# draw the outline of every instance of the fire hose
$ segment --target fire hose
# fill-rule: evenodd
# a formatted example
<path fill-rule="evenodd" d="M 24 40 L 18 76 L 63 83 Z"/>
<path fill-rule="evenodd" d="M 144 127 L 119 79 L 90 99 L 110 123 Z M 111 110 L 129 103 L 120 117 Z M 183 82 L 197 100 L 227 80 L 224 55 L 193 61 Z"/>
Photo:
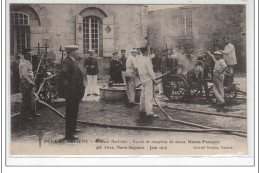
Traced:
<path fill-rule="evenodd" d="M 169 109 L 182 111 L 196 113 L 210 115 L 212 115 L 226 117 L 238 118 L 243 119 L 248 119 L 246 118 L 248 117 L 235 115 L 225 114 L 213 112 L 200 111 L 198 110 L 179 108 L 166 105 L 164 107 Z M 157 98 L 156 96 L 155 98 Z M 157 107 L 157 104 L 156 105 Z"/>
<path fill-rule="evenodd" d="M 199 128 L 201 129 L 190 129 L 170 128 L 157 127 L 139 126 L 118 125 L 116 124 L 107 124 L 91 122 L 77 120 L 77 123 L 85 124 L 85 125 L 102 127 L 109 128 L 129 129 L 134 130 L 153 130 L 162 131 L 183 132 L 195 132 L 199 133 L 212 132 L 217 132 L 230 134 L 237 135 L 243 137 L 247 137 L 246 132 L 240 130 L 224 129 L 214 128 L 197 124 L 189 122 L 173 119 L 169 116 L 167 112 L 159 105 L 157 101 L 154 96 L 154 100 L 156 104 L 157 104 L 159 108 L 168 119 L 173 122 L 182 124 Z M 45 102 L 40 99 L 38 95 L 39 95 L 40 91 L 44 85 L 46 81 L 58 75 L 59 74 L 56 74 L 44 79 L 43 83 L 41 84 L 37 93 L 33 93 L 37 101 L 48 108 L 57 115 L 61 118 L 65 119 L 65 116 L 57 110 Z M 168 74 L 165 74 L 155 79 L 157 80 L 162 78 Z"/>
<path fill-rule="evenodd" d="M 214 128 L 198 124 L 185 121 L 174 119 L 163 109 L 157 101 L 155 95 L 156 94 L 153 94 L 153 98 L 156 104 L 162 113 L 172 122 L 178 123 L 191 126 L 200 128 L 205 129 L 209 129 L 219 131 L 217 130 L 222 130 L 222 129 Z M 230 133 L 244 137 L 246 137 L 246 132 L 238 130 L 226 129 L 224 129 L 225 131 L 225 133 Z M 169 73 L 167 74 L 166 72 L 166 75 L 163 75 L 155 79 L 156 80 L 160 79 L 168 75 Z M 154 86 L 158 84 L 160 83 L 159 81 L 159 83 L 155 83 L 155 85 Z M 153 91 L 154 89 L 154 88 L 153 86 Z"/>

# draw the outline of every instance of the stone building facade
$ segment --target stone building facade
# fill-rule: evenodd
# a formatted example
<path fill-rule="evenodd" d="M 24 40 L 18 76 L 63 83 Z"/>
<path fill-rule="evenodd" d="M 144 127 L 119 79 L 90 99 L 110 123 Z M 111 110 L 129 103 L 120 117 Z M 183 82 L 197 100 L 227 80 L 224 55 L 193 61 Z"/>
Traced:
<path fill-rule="evenodd" d="M 26 48 L 31 48 L 36 55 L 37 51 L 37 46 L 39 42 L 41 46 L 46 44 L 49 48 L 49 55 L 53 57 L 58 61 L 61 57 L 60 46 L 64 47 L 65 45 L 74 44 L 79 45 L 79 52 L 82 57 L 87 56 L 87 49 L 94 49 L 101 65 L 101 73 L 107 73 L 110 66 L 110 60 L 112 52 L 126 49 L 129 56 L 129 50 L 133 48 L 147 45 L 148 13 L 147 6 L 141 5 L 96 5 L 80 4 L 74 5 L 70 4 L 64 5 L 53 4 L 49 5 L 43 4 L 10 4 L 10 55 L 12 59 L 16 52 Z"/>
<path fill-rule="evenodd" d="M 231 39 L 231 43 L 235 46 L 238 63 L 234 70 L 241 72 L 246 72 L 246 9 L 245 5 L 196 5 L 192 6 L 187 6 L 176 8 L 154 11 L 150 11 L 148 14 L 149 21 L 148 28 L 148 44 L 152 47 L 156 47 L 160 49 L 170 48 L 171 47 L 183 53 L 186 45 L 193 45 L 193 50 L 202 49 L 202 52 L 208 50 L 213 51 L 217 46 L 222 50 L 224 46 L 223 41 L 223 36 L 229 36 Z"/>

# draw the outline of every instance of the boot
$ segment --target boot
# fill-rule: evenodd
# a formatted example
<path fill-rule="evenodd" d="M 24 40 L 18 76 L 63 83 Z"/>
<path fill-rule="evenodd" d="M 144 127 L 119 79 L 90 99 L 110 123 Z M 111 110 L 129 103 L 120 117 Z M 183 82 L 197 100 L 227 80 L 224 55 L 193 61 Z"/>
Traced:
<path fill-rule="evenodd" d="M 140 120 L 143 122 L 145 122 L 147 118 L 146 116 L 146 112 L 141 112 L 139 113 L 140 117 Z"/>
<path fill-rule="evenodd" d="M 149 125 L 153 124 L 153 117 L 149 115 L 149 116 L 146 117 L 145 125 L 147 125 L 145 126 Z"/>
<path fill-rule="evenodd" d="M 34 113 L 33 112 L 33 117 L 40 117 L 41 115 L 42 114 Z"/>

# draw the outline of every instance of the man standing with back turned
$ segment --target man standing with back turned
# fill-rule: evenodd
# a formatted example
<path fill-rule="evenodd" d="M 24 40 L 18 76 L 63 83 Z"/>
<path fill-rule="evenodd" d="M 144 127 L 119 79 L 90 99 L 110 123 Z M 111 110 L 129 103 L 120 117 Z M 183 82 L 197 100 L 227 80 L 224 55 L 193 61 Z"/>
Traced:
<path fill-rule="evenodd" d="M 125 78 L 126 82 L 126 90 L 128 99 L 127 104 L 128 107 L 134 107 L 135 103 L 136 85 L 137 75 L 137 68 L 136 63 L 138 51 L 134 49 L 132 50 L 131 51 L 131 55 L 127 58 L 126 63 L 126 74 Z"/>
<path fill-rule="evenodd" d="M 67 53 L 67 57 L 64 59 L 63 64 L 63 72 L 65 92 L 66 106 L 66 123 L 65 136 L 64 140 L 67 140 L 72 141 L 77 139 L 79 139 L 73 135 L 77 132 L 76 130 L 76 126 L 79 108 L 79 103 L 82 98 L 83 98 L 85 90 L 85 86 L 83 82 L 83 75 L 81 71 L 76 63 L 75 59 L 78 57 L 78 46 L 74 45 L 68 45 L 70 46 L 65 46 L 65 49 Z"/>
<path fill-rule="evenodd" d="M 141 48 L 141 53 L 142 51 L 143 56 L 140 56 L 137 61 L 137 66 L 141 83 L 142 87 L 140 102 L 140 117 L 141 123 L 145 123 L 150 124 L 152 123 L 152 118 L 158 118 L 159 116 L 154 114 L 153 109 L 153 99 L 154 93 L 155 75 L 153 69 L 153 67 L 150 59 L 148 55 L 148 50 L 145 46 L 144 48 Z"/>

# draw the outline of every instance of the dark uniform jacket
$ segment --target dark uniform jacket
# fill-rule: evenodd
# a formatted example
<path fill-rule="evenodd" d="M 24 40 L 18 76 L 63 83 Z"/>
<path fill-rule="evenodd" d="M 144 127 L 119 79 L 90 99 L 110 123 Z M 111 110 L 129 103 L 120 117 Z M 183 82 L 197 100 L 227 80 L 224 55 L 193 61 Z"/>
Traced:
<path fill-rule="evenodd" d="M 97 75 L 99 72 L 99 68 L 97 59 L 93 57 L 91 58 L 89 57 L 85 59 L 84 62 L 84 66 L 86 69 L 87 75 Z"/>
<path fill-rule="evenodd" d="M 162 58 L 158 56 L 155 56 L 152 60 L 153 68 L 154 72 L 161 72 L 161 70 Z"/>
<path fill-rule="evenodd" d="M 127 58 L 125 57 L 121 57 L 120 60 L 122 63 L 121 71 L 126 71 L 126 62 Z"/>
<path fill-rule="evenodd" d="M 116 59 L 112 59 L 111 61 L 110 68 L 110 77 L 114 83 L 123 83 L 122 75 L 121 71 L 122 67 L 122 62 L 120 60 Z"/>
<path fill-rule="evenodd" d="M 85 86 L 83 80 L 83 75 L 81 71 L 75 61 L 70 57 L 68 56 L 64 59 L 63 64 L 63 70 L 64 96 L 67 99 L 71 99 L 80 100 L 83 98 L 85 91 Z"/>
<path fill-rule="evenodd" d="M 12 71 L 11 80 L 11 89 L 12 93 L 16 93 L 19 92 L 19 82 L 20 78 L 19 71 L 19 60 L 14 60 L 11 64 L 11 73 Z"/>
<path fill-rule="evenodd" d="M 178 64 L 177 58 L 173 57 L 165 56 L 164 55 L 162 59 L 162 63 L 161 67 L 162 71 L 163 74 L 167 72 L 168 71 L 170 71 L 177 72 L 177 68 Z"/>

